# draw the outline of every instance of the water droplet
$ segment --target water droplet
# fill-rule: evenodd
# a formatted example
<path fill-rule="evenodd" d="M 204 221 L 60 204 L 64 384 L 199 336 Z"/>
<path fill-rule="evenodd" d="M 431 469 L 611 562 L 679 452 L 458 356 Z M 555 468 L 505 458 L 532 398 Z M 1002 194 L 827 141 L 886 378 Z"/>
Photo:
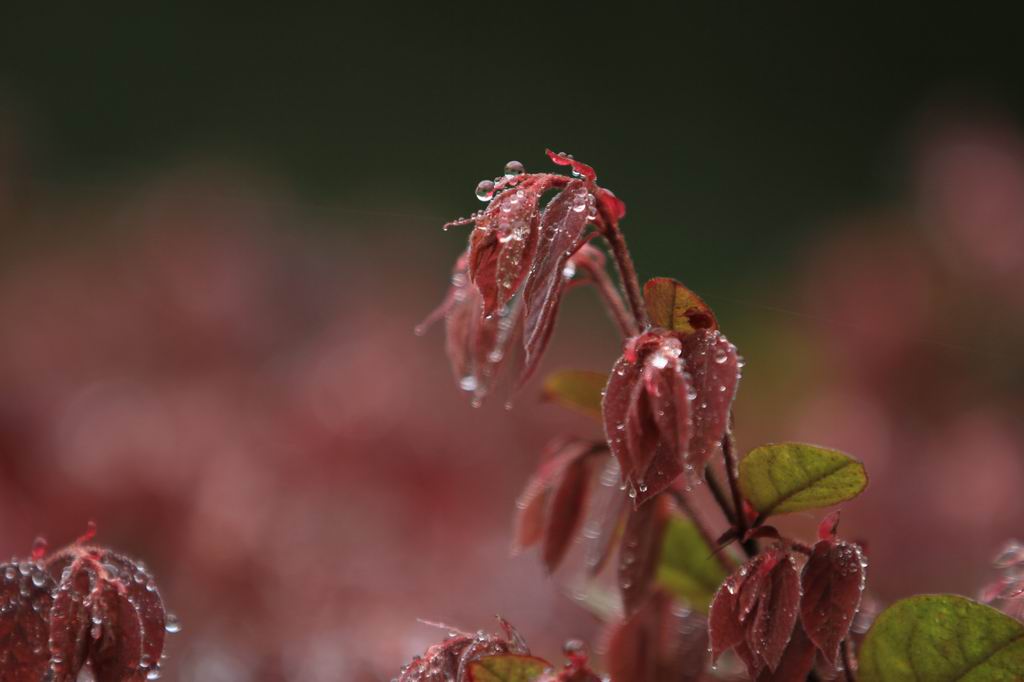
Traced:
<path fill-rule="evenodd" d="M 520 162 L 515 160 L 511 160 L 504 166 L 504 175 L 507 179 L 511 179 L 525 172 L 525 166 Z"/>
<path fill-rule="evenodd" d="M 463 391 L 471 392 L 476 390 L 478 386 L 478 382 L 475 376 L 471 375 L 468 375 L 459 380 L 459 386 Z"/>
<path fill-rule="evenodd" d="M 562 273 L 564 278 L 568 280 L 573 278 L 576 272 L 576 267 L 575 263 L 570 260 L 566 264 L 563 269 Z"/>
<path fill-rule="evenodd" d="M 483 201 L 490 201 L 494 194 L 494 182 L 490 180 L 483 180 L 476 186 L 475 193 L 478 200 Z"/>
<path fill-rule="evenodd" d="M 721 348 L 717 348 L 714 354 L 714 361 L 718 364 L 724 364 L 728 359 L 728 355 L 726 351 Z"/>
<path fill-rule="evenodd" d="M 179 619 L 173 614 L 168 614 L 166 618 L 165 624 L 165 628 L 167 632 L 172 634 L 180 632 L 181 626 Z"/>

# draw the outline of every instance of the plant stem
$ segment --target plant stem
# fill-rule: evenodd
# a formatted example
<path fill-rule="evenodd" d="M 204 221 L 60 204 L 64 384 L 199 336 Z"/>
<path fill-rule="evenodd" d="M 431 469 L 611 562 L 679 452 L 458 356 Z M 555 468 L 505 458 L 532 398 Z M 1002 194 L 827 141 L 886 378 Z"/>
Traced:
<path fill-rule="evenodd" d="M 728 523 L 731 525 L 735 523 L 735 516 L 730 502 L 721 484 L 711 469 L 707 468 L 705 471 L 705 480 L 716 502 L 720 508 Z"/>
<path fill-rule="evenodd" d="M 617 266 L 621 281 L 639 330 L 646 329 L 649 324 L 646 308 L 642 295 L 636 270 L 626 244 L 625 239 L 616 221 L 606 220 L 603 235 L 609 245 Z"/>
<path fill-rule="evenodd" d="M 741 545 L 749 557 L 756 555 L 758 550 L 755 541 L 751 540 L 743 542 L 742 538 L 748 528 L 743 507 L 743 499 L 739 488 L 737 476 L 737 464 L 734 452 L 734 443 L 731 428 L 725 432 L 722 442 L 722 449 L 727 477 L 733 501 L 734 515 L 734 525 L 741 540 Z"/>
<path fill-rule="evenodd" d="M 588 273 L 615 322 L 617 323 L 624 337 L 629 338 L 637 334 L 638 330 L 634 321 L 631 317 L 619 291 L 604 268 L 588 261 L 579 263 L 581 267 Z"/>
<path fill-rule="evenodd" d="M 715 539 L 711 533 L 690 503 L 690 501 L 685 494 L 675 488 L 669 488 L 668 492 L 681 510 L 688 516 L 709 548 L 722 566 L 728 572 L 732 572 L 735 568 L 731 561 L 730 557 L 724 553 L 715 551 L 717 547 Z"/>

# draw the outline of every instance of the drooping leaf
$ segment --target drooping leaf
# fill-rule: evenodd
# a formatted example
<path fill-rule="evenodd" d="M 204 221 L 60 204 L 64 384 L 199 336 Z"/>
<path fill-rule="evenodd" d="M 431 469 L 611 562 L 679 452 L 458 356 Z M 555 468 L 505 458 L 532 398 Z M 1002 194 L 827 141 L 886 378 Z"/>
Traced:
<path fill-rule="evenodd" d="M 795 627 L 790 641 L 785 650 L 777 668 L 773 671 L 767 668 L 762 670 L 756 678 L 757 682 L 796 682 L 806 680 L 814 664 L 815 652 L 816 650 L 798 621 Z"/>
<path fill-rule="evenodd" d="M 615 626 L 609 638 L 607 660 L 612 682 L 687 682 L 701 679 L 707 656 L 707 624 L 703 617 L 678 605 L 664 591 L 655 591 L 641 606 L 638 611 Z"/>
<path fill-rule="evenodd" d="M 523 294 L 525 321 L 523 344 L 526 356 L 520 384 L 530 376 L 537 366 L 550 337 L 556 314 L 567 280 L 565 269 L 571 257 L 584 243 L 584 231 L 595 200 L 584 182 L 574 179 L 545 207 L 540 222 L 537 252 L 533 266 L 526 279 Z"/>
<path fill-rule="evenodd" d="M 709 616 L 709 627 L 713 660 L 733 646 L 747 664 L 753 678 L 764 668 L 773 671 L 777 670 L 795 627 L 800 596 L 799 575 L 788 552 L 776 547 L 754 557 L 725 580 L 713 599 Z"/>
<path fill-rule="evenodd" d="M 721 443 L 729 424 L 730 413 L 740 377 L 740 368 L 736 348 L 717 330 L 701 329 L 684 338 L 682 355 L 685 369 L 690 378 L 692 401 L 692 433 L 687 455 L 687 463 L 693 476 L 699 477 Z"/>
<path fill-rule="evenodd" d="M 718 557 L 712 555 L 713 549 L 708 546 L 693 523 L 683 517 L 674 515 L 668 521 L 665 529 L 657 572 L 657 582 L 686 604 L 698 612 L 707 613 L 712 598 L 727 576 Z"/>
<path fill-rule="evenodd" d="M 564 184 L 566 179 L 562 176 L 547 174 L 523 174 L 496 194 L 485 209 L 475 217 L 465 222 L 475 222 L 475 228 L 471 233 L 469 243 L 468 276 L 482 294 L 484 314 L 489 316 L 507 304 L 518 291 L 531 269 L 539 242 L 538 230 L 540 218 L 538 207 L 541 196 L 550 189 Z M 450 224 L 463 224 L 462 220 Z"/>
<path fill-rule="evenodd" d="M 701 329 L 717 329 L 717 321 L 711 309 L 700 297 L 676 280 L 669 278 L 655 278 L 645 284 L 643 292 L 651 322 L 656 326 L 685 334 L 689 334 Z"/>
<path fill-rule="evenodd" d="M 536 657 L 512 654 L 505 654 L 485 657 L 471 663 L 468 668 L 468 682 L 533 682 L 538 679 L 545 670 L 551 667 L 547 661 Z"/>
<path fill-rule="evenodd" d="M 594 576 L 601 572 L 614 550 L 622 531 L 622 519 L 626 511 L 628 499 L 617 489 L 621 474 L 617 459 L 608 456 L 599 478 L 600 485 L 596 490 L 595 499 L 591 507 L 593 518 L 590 525 L 594 532 L 583 534 L 588 539 L 585 562 L 588 574 Z"/>
<path fill-rule="evenodd" d="M 743 495 L 764 518 L 771 515 L 829 506 L 851 499 L 864 490 L 868 481 L 864 467 L 860 462 L 841 452 L 811 445 L 795 443 L 784 443 L 762 446 L 754 449 L 740 462 L 739 481 Z"/>
<path fill-rule="evenodd" d="M 664 528 L 668 518 L 668 502 L 663 496 L 654 499 L 651 503 L 629 511 L 620 549 L 618 574 L 620 591 L 622 596 L 624 609 L 627 615 L 634 613 L 649 593 L 656 576 Z"/>
<path fill-rule="evenodd" d="M 544 399 L 570 408 L 597 419 L 601 419 L 601 408 L 602 394 L 609 378 L 605 373 L 583 370 L 563 370 L 548 375 L 544 381 L 542 395 Z"/>
<path fill-rule="evenodd" d="M 50 663 L 49 636 L 49 614 L 53 600 L 51 593 L 55 586 L 53 579 L 35 562 L 0 564 L 0 680 L 15 682 L 36 682 L 44 677 Z"/>
<path fill-rule="evenodd" d="M 834 666 L 838 657 L 840 644 L 847 635 L 859 605 L 864 585 L 866 564 L 859 548 L 854 544 L 841 541 L 820 541 L 814 545 L 811 555 L 804 567 L 801 580 L 803 591 L 800 609 L 801 621 L 809 639 L 822 653 L 828 662 Z"/>
<path fill-rule="evenodd" d="M 913 682 L 927 680 L 931 682 L 1009 682 L 1024 679 L 1024 624 L 996 610 L 960 596 L 948 595 L 919 595 L 895 603 L 878 616 L 866 637 L 859 654 L 861 682 Z"/>
<path fill-rule="evenodd" d="M 551 520 L 551 504 L 552 492 L 558 488 L 573 463 L 599 450 L 593 442 L 571 438 L 556 440 L 548 446 L 541 466 L 528 482 L 516 502 L 515 528 L 512 550 L 514 554 L 541 541 L 550 530 L 559 535 L 568 530 L 574 530 L 578 520 L 577 513 L 582 513 L 583 493 L 572 486 L 578 485 L 580 481 L 571 482 L 561 502 L 560 513 L 572 512 L 572 529 L 557 527 L 563 521 Z M 575 511 L 567 508 L 566 504 L 573 501 L 578 502 L 581 508 Z M 566 542 L 572 539 L 563 537 L 556 542 Z M 582 471 L 573 474 L 577 480 Z M 545 548 L 545 556 L 551 550 Z"/>
<path fill-rule="evenodd" d="M 605 431 L 612 452 L 618 460 L 635 506 L 639 506 L 668 488 L 687 466 L 687 448 L 691 431 L 689 383 L 680 358 L 682 347 L 678 339 L 669 332 L 652 331 L 630 340 L 624 353 L 614 367 L 608 382 L 602 407 Z"/>
<path fill-rule="evenodd" d="M 582 521 L 587 501 L 591 473 L 590 458 L 576 457 L 566 468 L 553 494 L 544 537 L 543 559 L 548 572 L 554 572 L 560 564 L 577 533 Z"/>

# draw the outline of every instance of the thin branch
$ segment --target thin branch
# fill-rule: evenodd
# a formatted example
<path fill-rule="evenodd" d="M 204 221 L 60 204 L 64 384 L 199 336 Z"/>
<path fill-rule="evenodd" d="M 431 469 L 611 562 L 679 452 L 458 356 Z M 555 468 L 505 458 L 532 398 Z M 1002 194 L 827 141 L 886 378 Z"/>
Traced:
<path fill-rule="evenodd" d="M 734 444 L 731 429 L 726 431 L 722 441 L 722 450 L 725 462 L 726 473 L 733 501 L 734 515 L 734 523 L 738 536 L 742 539 L 748 528 L 742 502 L 743 498 L 739 488 L 737 476 L 737 463 L 734 452 Z M 748 556 L 753 557 L 758 551 L 755 540 L 749 540 L 745 542 L 741 541 L 741 545 Z"/>
<path fill-rule="evenodd" d="M 635 322 L 625 304 L 619 291 L 604 268 L 595 263 L 580 258 L 579 265 L 590 277 L 593 282 L 613 319 L 617 324 L 624 337 L 629 338 L 638 334 Z"/>
<path fill-rule="evenodd" d="M 639 330 L 643 330 L 649 325 L 649 321 L 636 270 L 622 233 L 616 221 L 607 219 L 604 222 L 603 235 L 609 246 L 617 266 L 620 278 Z"/>
<path fill-rule="evenodd" d="M 728 572 L 732 572 L 735 568 L 730 559 L 726 553 L 716 552 L 717 545 L 716 540 L 697 513 L 684 493 L 675 488 L 669 488 L 668 492 L 671 496 L 679 508 L 688 516 L 709 548 L 716 557 L 724 569 Z"/>
<path fill-rule="evenodd" d="M 735 516 L 730 502 L 725 491 L 712 470 L 708 467 L 705 471 L 705 480 L 716 502 L 720 508 L 728 523 L 731 525 L 735 523 Z"/>

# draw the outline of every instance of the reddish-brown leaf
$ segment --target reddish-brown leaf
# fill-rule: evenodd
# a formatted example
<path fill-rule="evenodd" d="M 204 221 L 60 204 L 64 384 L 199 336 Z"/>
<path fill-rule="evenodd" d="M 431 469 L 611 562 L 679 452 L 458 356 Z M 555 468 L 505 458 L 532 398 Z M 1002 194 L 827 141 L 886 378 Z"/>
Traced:
<path fill-rule="evenodd" d="M 776 547 L 756 556 L 741 567 L 722 584 L 712 602 L 709 617 L 710 638 L 713 660 L 725 651 L 733 647 L 747 664 L 753 678 L 764 666 L 772 671 L 776 670 L 792 634 L 797 618 L 800 594 L 799 576 L 789 554 Z"/>
<path fill-rule="evenodd" d="M 726 651 L 742 643 L 746 637 L 743 621 L 740 616 L 740 596 L 741 590 L 748 579 L 764 559 L 764 555 L 758 555 L 746 563 L 726 579 L 718 589 L 712 600 L 709 611 L 709 631 L 712 660 L 716 661 Z"/>
<path fill-rule="evenodd" d="M 574 173 L 579 176 L 584 178 L 591 183 L 596 180 L 596 173 L 592 167 L 587 164 L 577 161 L 570 155 L 564 153 L 557 153 L 547 148 L 545 152 L 551 161 L 557 165 L 571 167 Z"/>
<path fill-rule="evenodd" d="M 800 579 L 791 557 L 787 553 L 777 550 L 758 569 L 762 583 L 755 610 L 748 619 L 746 643 L 753 654 L 761 659 L 770 670 L 776 671 L 797 622 L 800 597 Z"/>
<path fill-rule="evenodd" d="M 633 615 L 615 626 L 609 638 L 607 657 L 607 663 L 612 682 L 685 682 L 701 679 L 707 656 L 707 623 L 702 617 L 681 607 L 662 591 L 657 591 L 650 596 Z"/>
<path fill-rule="evenodd" d="M 830 664 L 835 665 L 842 640 L 847 636 L 854 617 L 859 606 L 865 578 L 865 568 L 860 548 L 854 544 L 841 541 L 821 541 L 815 544 L 813 551 L 804 568 L 802 577 L 803 595 L 800 608 L 801 621 L 810 641 L 819 649 Z"/>
<path fill-rule="evenodd" d="M 586 565 L 589 575 L 594 576 L 601 572 L 613 552 L 620 534 L 621 522 L 627 508 L 627 499 L 618 489 L 620 470 L 617 460 L 613 457 L 608 457 L 600 476 L 600 486 L 597 490 L 596 499 L 591 506 L 593 517 L 592 523 L 595 532 L 590 536 L 586 554 Z"/>
<path fill-rule="evenodd" d="M 48 669 L 50 660 L 48 619 L 53 600 L 51 594 L 55 584 L 52 578 L 35 562 L 0 564 L 0 680 L 7 682 L 39 682 Z"/>
<path fill-rule="evenodd" d="M 798 622 L 778 666 L 774 671 L 764 668 L 756 678 L 757 682 L 798 682 L 806 679 L 814 664 L 815 648 L 801 626 Z"/>
<path fill-rule="evenodd" d="M 555 489 L 552 499 L 544 536 L 543 559 L 548 572 L 554 572 L 560 564 L 577 533 L 584 515 L 591 476 L 591 458 L 583 456 L 572 460 L 565 469 Z M 587 453 L 593 449 L 588 447 Z"/>
<path fill-rule="evenodd" d="M 604 444 L 578 439 L 558 439 L 547 448 L 543 464 L 531 478 L 518 500 L 513 545 L 513 554 L 543 540 L 543 560 L 550 573 L 556 570 L 572 543 L 583 520 L 588 502 L 594 456 L 605 451 Z"/>
<path fill-rule="evenodd" d="M 611 450 L 619 461 L 623 477 L 636 506 L 664 491 L 688 466 L 687 451 L 691 430 L 689 381 L 680 358 L 682 347 L 674 334 L 662 331 L 651 331 L 629 341 L 624 354 L 614 367 L 606 389 L 602 406 L 605 430 Z"/>
<path fill-rule="evenodd" d="M 623 480 L 629 481 L 635 471 L 630 444 L 626 437 L 625 429 L 630 411 L 636 398 L 635 394 L 641 378 L 642 365 L 625 355 L 618 359 L 611 372 L 602 402 L 602 410 L 605 433 L 610 448 L 619 463 Z"/>
<path fill-rule="evenodd" d="M 147 675 L 158 674 L 165 636 L 165 609 L 151 575 L 140 565 L 125 557 L 104 549 L 73 545 L 50 558 L 46 566 L 51 575 L 59 576 L 57 593 L 49 618 L 51 663 L 59 679 L 74 679 L 85 664 L 90 663 L 96 682 L 135 682 L 147 679 Z"/>
<path fill-rule="evenodd" d="M 692 402 L 692 433 L 687 458 L 693 474 L 699 476 L 720 444 L 728 427 L 730 411 L 740 377 L 740 366 L 735 347 L 719 331 L 703 329 L 684 337 L 682 355 L 686 371 L 690 375 Z"/>
<path fill-rule="evenodd" d="M 476 224 L 469 241 L 468 275 L 483 296 L 484 315 L 492 315 L 511 300 L 530 271 L 538 245 L 538 227 L 540 219 L 538 205 L 542 195 L 554 187 L 564 185 L 567 179 L 563 176 L 542 173 L 521 175 L 508 183 L 472 221 Z"/>
<path fill-rule="evenodd" d="M 584 182 L 573 179 L 544 209 L 539 228 L 539 243 L 533 265 L 525 284 L 523 295 L 525 310 L 524 346 L 526 357 L 520 383 L 526 380 L 535 369 L 545 349 L 553 327 L 555 316 L 567 280 L 566 267 L 571 257 L 584 243 L 583 235 L 589 216 L 593 214 L 595 200 Z"/>
<path fill-rule="evenodd" d="M 648 595 L 655 578 L 665 526 L 669 513 L 668 500 L 664 497 L 659 497 L 650 503 L 629 511 L 620 548 L 618 574 L 624 609 L 627 615 L 634 613 Z"/>

